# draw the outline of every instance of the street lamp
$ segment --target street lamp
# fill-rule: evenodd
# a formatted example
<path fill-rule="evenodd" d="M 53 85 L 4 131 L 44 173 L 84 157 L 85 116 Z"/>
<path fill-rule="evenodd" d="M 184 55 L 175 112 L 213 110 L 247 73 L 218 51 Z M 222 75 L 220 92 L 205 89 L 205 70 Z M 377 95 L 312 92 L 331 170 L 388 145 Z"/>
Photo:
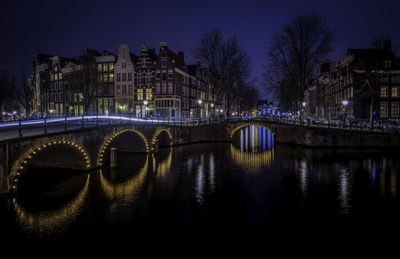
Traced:
<path fill-rule="evenodd" d="M 344 124 L 346 124 L 347 110 L 347 106 L 349 102 L 348 100 L 344 100 L 342 101 L 343 107 L 343 114 L 344 112 L 343 116 Z"/>
<path fill-rule="evenodd" d="M 212 107 L 214 107 L 214 104 L 212 103 L 209 105 Z"/>
<path fill-rule="evenodd" d="M 302 105 L 304 108 L 306 106 L 306 102 L 303 102 Z"/>
<path fill-rule="evenodd" d="M 200 105 L 199 112 L 199 118 L 201 118 L 201 107 L 202 101 L 200 98 L 198 101 L 199 107 Z"/>
<path fill-rule="evenodd" d="M 144 113 L 145 116 L 143 117 L 146 117 L 146 114 L 148 102 L 147 100 L 144 100 L 143 103 L 145 107 L 145 115 Z"/>

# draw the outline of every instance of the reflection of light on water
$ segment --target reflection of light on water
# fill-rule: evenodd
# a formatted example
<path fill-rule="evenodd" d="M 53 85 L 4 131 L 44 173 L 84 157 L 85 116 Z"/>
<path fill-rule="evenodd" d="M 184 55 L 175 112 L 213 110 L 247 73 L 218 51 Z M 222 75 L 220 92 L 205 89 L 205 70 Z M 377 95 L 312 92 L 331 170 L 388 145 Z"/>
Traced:
<path fill-rule="evenodd" d="M 201 154 L 200 161 L 200 162 L 197 168 L 197 174 L 195 190 L 195 196 L 198 203 L 201 204 L 203 203 L 204 197 L 205 182 L 204 177 L 204 154 Z"/>
<path fill-rule="evenodd" d="M 102 189 L 104 190 L 106 194 L 111 200 L 116 199 L 124 200 L 129 202 L 142 185 L 145 179 L 146 174 L 148 170 L 148 155 L 144 165 L 140 170 L 136 176 L 129 180 L 125 182 L 117 184 L 113 184 L 108 181 L 103 175 L 102 170 L 100 170 L 100 181 Z"/>
<path fill-rule="evenodd" d="M 247 170 L 251 171 L 255 170 L 259 170 L 260 168 L 272 165 L 272 164 L 274 160 L 274 149 L 268 150 L 261 153 L 257 153 L 243 152 L 238 149 L 232 144 L 230 146 L 230 154 L 234 162 L 238 165 Z"/>
<path fill-rule="evenodd" d="M 373 162 L 374 164 L 372 167 L 372 184 L 375 185 L 376 181 L 376 166 L 375 161 Z M 370 160 L 369 161 L 370 166 L 372 162 L 371 160 Z"/>
<path fill-rule="evenodd" d="M 210 179 L 209 177 L 210 192 L 214 192 L 216 183 L 215 182 L 215 161 L 213 153 L 210 153 L 209 162 L 209 169 Z"/>
<path fill-rule="evenodd" d="M 301 160 L 300 163 L 299 171 L 300 173 L 300 189 L 304 196 L 305 195 L 307 194 L 308 180 L 308 174 L 307 161 L 305 160 Z"/>
<path fill-rule="evenodd" d="M 339 171 L 339 197 L 338 195 L 340 209 L 343 214 L 346 214 L 350 212 L 351 207 L 350 202 L 351 188 L 350 177 L 350 173 L 348 169 L 346 168 L 340 168 Z"/>
<path fill-rule="evenodd" d="M 161 162 L 158 163 L 157 170 L 157 178 L 165 178 L 165 177 L 170 170 L 172 161 L 172 148 L 171 148 L 167 158 Z"/>
<path fill-rule="evenodd" d="M 26 210 L 18 204 L 15 198 L 13 200 L 13 205 L 17 218 L 18 223 L 20 224 L 25 231 L 34 233 L 40 235 L 49 235 L 61 232 L 71 225 L 79 214 L 87 194 L 89 183 L 90 175 L 88 175 L 84 187 L 78 194 L 74 200 L 73 200 L 64 207 L 60 209 L 52 211 L 48 211 L 37 213 L 32 213 Z"/>
<path fill-rule="evenodd" d="M 192 172 L 193 160 L 191 156 L 189 156 L 187 160 L 187 166 L 188 172 Z"/>
<path fill-rule="evenodd" d="M 274 160 L 273 135 L 270 131 L 260 126 L 251 126 L 240 129 L 240 148 L 236 148 L 232 143 L 230 146 L 230 153 L 233 160 L 236 164 L 240 166 L 249 171 L 256 171 L 266 166 L 270 166 Z"/>

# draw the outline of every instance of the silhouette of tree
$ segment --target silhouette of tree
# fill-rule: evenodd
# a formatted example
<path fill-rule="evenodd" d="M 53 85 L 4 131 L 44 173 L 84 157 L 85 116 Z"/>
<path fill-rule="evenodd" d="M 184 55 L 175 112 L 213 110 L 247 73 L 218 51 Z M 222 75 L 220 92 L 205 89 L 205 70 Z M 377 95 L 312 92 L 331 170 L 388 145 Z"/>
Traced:
<path fill-rule="evenodd" d="M 267 84 L 267 93 L 275 95 L 280 98 L 280 102 L 285 104 L 286 107 L 295 110 L 299 110 L 301 104 L 304 100 L 304 92 L 310 85 L 311 81 L 315 76 L 321 63 L 327 59 L 328 55 L 333 49 L 334 30 L 325 22 L 321 16 L 314 12 L 297 15 L 288 23 L 283 26 L 281 32 L 273 34 L 268 53 L 268 62 L 264 76 Z"/>

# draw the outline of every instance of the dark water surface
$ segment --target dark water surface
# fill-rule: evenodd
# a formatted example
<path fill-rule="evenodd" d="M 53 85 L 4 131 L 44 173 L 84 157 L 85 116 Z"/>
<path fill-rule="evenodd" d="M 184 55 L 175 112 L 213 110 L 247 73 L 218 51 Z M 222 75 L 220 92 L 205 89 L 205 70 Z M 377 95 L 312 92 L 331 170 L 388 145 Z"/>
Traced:
<path fill-rule="evenodd" d="M 161 149 L 159 155 L 141 155 L 129 153 L 118 153 L 119 168 L 115 169 L 105 168 L 88 172 L 50 169 L 33 169 L 22 177 L 14 198 L 0 198 L 1 234 L 6 243 L 54 245 L 60 243 L 106 243 L 141 239 L 151 242 L 168 242 L 175 233 L 182 234 L 181 239 L 189 239 L 201 234 L 214 239 L 230 237 L 249 238 L 238 233 L 257 234 L 265 237 L 272 231 L 300 235 L 315 231 L 325 233 L 369 235 L 374 229 L 389 233 L 399 229 L 400 215 L 399 189 L 400 179 L 399 173 L 400 165 L 399 154 L 392 150 L 362 150 L 314 149 L 283 145 L 274 145 L 273 136 L 263 128 L 251 127 L 240 131 L 237 141 L 230 143 L 207 143 Z"/>

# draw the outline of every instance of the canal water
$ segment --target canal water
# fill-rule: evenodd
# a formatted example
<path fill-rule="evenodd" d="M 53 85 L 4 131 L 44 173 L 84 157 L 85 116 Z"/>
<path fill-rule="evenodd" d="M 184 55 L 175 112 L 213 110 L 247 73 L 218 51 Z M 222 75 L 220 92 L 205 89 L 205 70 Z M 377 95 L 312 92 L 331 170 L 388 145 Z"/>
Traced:
<path fill-rule="evenodd" d="M 394 230 L 400 226 L 399 177 L 400 162 L 399 154 L 390 150 L 321 149 L 274 144 L 274 136 L 265 128 L 253 126 L 239 130 L 233 143 L 204 143 L 161 149 L 158 155 L 144 155 L 119 152 L 117 169 L 105 168 L 88 172 L 69 170 L 34 168 L 21 177 L 16 194 L 11 197 L 0 198 L 0 226 L 2 238 L 8 243 L 33 244 L 54 244 L 73 241 L 81 243 L 96 242 L 106 243 L 119 240 L 141 239 L 168 242 L 172 232 L 178 232 L 189 238 L 201 233 L 213 238 L 235 237 L 245 230 L 249 234 L 285 231 L 292 234 L 319 231 L 367 234 L 373 230 Z"/>

